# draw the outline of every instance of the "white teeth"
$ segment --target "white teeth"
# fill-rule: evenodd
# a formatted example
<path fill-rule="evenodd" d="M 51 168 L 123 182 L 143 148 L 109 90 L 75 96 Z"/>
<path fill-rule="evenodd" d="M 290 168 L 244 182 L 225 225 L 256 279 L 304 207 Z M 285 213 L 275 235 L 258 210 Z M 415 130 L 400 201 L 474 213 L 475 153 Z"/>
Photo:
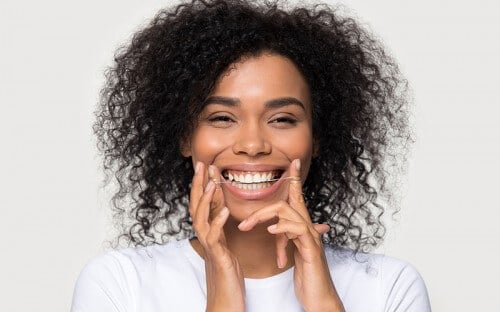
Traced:
<path fill-rule="evenodd" d="M 258 173 L 254 175 L 253 178 L 253 182 L 256 183 L 256 182 L 258 183 L 264 181 L 262 180 L 261 179 L 261 175 Z"/>
<path fill-rule="evenodd" d="M 271 181 L 274 177 L 275 172 L 258 172 L 252 173 L 248 172 L 239 174 L 233 171 L 233 172 L 228 171 L 225 175 L 224 175 L 226 179 L 230 181 L 234 181 L 242 183 L 261 183 L 269 181 Z"/>
<path fill-rule="evenodd" d="M 245 176 L 244 182 L 247 183 L 251 183 L 253 182 L 253 178 L 251 174 L 247 173 Z"/>
<path fill-rule="evenodd" d="M 273 180 L 277 173 L 276 171 L 264 172 L 250 172 L 232 171 L 228 170 L 223 172 L 225 179 L 230 182 L 232 186 L 243 190 L 251 190 L 249 191 L 264 189 L 270 187 L 274 183 Z"/>
<path fill-rule="evenodd" d="M 258 183 L 242 183 L 234 182 L 234 180 L 231 184 L 235 187 L 240 189 L 247 190 L 257 190 L 267 188 L 271 186 L 272 185 L 270 182 Z"/>

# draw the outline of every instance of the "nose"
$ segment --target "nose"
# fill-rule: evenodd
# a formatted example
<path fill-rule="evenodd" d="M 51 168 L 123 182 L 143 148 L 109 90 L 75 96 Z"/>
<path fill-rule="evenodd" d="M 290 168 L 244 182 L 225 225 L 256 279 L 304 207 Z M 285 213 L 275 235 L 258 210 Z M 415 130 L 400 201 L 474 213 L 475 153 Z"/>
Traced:
<path fill-rule="evenodd" d="M 250 126 L 241 127 L 238 132 L 237 137 L 233 145 L 233 152 L 236 154 L 240 154 L 247 155 L 253 157 L 260 155 L 265 155 L 271 153 L 271 145 L 266 135 L 263 130 L 259 127 L 250 125 Z"/>

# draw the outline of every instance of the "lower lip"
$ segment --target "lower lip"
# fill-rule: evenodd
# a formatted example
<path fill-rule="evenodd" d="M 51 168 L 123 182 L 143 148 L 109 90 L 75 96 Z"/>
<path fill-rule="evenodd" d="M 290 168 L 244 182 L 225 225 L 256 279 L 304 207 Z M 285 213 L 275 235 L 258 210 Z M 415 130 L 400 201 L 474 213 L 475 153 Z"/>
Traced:
<path fill-rule="evenodd" d="M 223 185 L 225 188 L 236 196 L 243 199 L 250 200 L 256 200 L 263 199 L 271 195 L 276 192 L 283 180 L 283 174 L 279 180 L 270 186 L 266 188 L 252 190 L 246 189 L 241 189 L 234 186 L 230 183 L 226 183 Z"/>

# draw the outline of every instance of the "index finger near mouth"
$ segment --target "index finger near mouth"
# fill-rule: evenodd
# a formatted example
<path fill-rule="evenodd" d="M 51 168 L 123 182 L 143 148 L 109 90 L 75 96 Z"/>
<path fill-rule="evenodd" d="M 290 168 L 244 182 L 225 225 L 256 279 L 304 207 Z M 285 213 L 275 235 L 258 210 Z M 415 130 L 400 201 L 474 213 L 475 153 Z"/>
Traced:
<path fill-rule="evenodd" d="M 207 180 L 206 175 L 207 177 L 207 172 L 205 164 L 201 162 L 197 162 L 195 165 L 195 173 L 193 177 L 190 193 L 190 200 L 189 211 L 192 217 L 196 214 L 196 210 L 199 204 L 199 202 L 204 192 L 205 185 Z"/>
<path fill-rule="evenodd" d="M 290 171 L 289 194 L 289 202 L 290 206 L 300 214 L 306 220 L 310 220 L 310 218 L 305 202 L 302 192 L 302 184 L 300 171 L 301 165 L 300 159 L 296 159 L 292 161 L 290 167 Z"/>
<path fill-rule="evenodd" d="M 209 174 L 209 179 L 213 181 L 215 183 L 216 189 L 216 190 L 211 201 L 211 205 L 210 214 L 212 216 L 218 215 L 221 209 L 224 208 L 225 203 L 224 200 L 223 193 L 221 189 L 220 183 L 220 179 L 221 175 L 219 169 L 214 165 L 210 165 L 208 170 Z"/>

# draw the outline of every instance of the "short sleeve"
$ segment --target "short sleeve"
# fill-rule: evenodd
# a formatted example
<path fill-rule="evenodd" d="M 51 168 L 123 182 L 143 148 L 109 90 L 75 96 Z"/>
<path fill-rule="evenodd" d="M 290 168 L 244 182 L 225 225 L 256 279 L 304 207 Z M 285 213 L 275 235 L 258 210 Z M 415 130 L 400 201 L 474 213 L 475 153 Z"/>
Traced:
<path fill-rule="evenodd" d="M 384 294 L 383 298 L 385 300 L 383 312 L 430 312 L 431 310 L 428 294 L 424 281 L 418 271 L 411 265 L 406 262 L 389 257 L 384 257 L 382 263 L 382 286 Z"/>
<path fill-rule="evenodd" d="M 99 311 L 122 312 L 132 311 L 133 303 L 133 294 L 130 290 L 129 282 L 127 279 L 131 272 L 123 255 L 109 253 L 97 257 L 90 261 L 83 269 L 79 275 L 75 285 L 71 309 L 71 312 L 94 312 Z"/>

